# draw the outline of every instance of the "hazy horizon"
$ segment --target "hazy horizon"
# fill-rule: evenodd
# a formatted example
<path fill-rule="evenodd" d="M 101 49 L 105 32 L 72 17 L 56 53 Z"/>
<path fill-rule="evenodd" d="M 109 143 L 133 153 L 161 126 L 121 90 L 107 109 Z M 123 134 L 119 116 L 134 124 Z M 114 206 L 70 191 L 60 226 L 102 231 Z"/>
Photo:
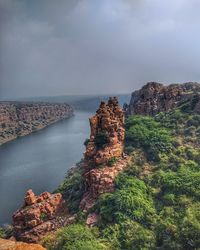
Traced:
<path fill-rule="evenodd" d="M 200 17 L 198 12 L 200 5 L 200 0 L 171 0 L 167 1 L 151 0 L 62 0 L 58 1 L 48 0 L 0 0 L 0 99 L 7 99 L 31 97 L 74 95 L 96 95 L 130 93 L 139 88 L 147 82 L 154 81 L 160 82 L 165 84 L 177 82 L 179 83 L 191 81 L 200 82 L 199 57 L 200 51 L 199 42 L 200 34 L 199 25 Z"/>

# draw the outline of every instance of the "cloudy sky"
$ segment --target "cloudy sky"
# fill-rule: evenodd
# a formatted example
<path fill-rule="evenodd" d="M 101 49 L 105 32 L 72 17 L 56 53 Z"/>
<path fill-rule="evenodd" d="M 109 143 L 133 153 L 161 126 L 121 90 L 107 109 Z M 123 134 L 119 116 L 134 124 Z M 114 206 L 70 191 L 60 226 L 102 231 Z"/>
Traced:
<path fill-rule="evenodd" d="M 157 0 L 56 0 L 0 0 L 0 98 L 8 98 L 19 97 L 75 94 L 128 93 L 139 87 L 148 81 L 157 81 L 167 83 L 175 82 L 200 81 L 200 0 L 169 0 L 165 1 Z"/>

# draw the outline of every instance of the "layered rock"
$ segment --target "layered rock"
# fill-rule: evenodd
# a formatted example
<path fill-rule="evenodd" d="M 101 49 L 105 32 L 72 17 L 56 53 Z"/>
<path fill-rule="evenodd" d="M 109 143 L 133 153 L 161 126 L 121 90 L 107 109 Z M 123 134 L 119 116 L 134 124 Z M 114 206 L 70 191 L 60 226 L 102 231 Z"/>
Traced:
<path fill-rule="evenodd" d="M 59 120 L 67 118 L 73 115 L 73 111 L 72 107 L 67 104 L 63 103 L 64 104 L 58 103 L 35 103 L 13 102 L 0 102 L 0 145 L 6 142 L 14 139 L 20 136 L 23 136 L 31 133 L 35 131 L 43 128 L 50 124 L 51 124 Z"/>
<path fill-rule="evenodd" d="M 67 215 L 67 209 L 64 201 L 60 193 L 52 194 L 45 192 L 38 196 L 35 195 L 31 189 L 27 191 L 22 208 L 15 212 L 13 216 L 13 223 L 14 235 L 17 240 L 28 242 L 38 242 L 41 238 L 44 235 L 48 232 L 52 231 L 58 228 L 63 223 L 62 216 L 63 214 Z"/>
<path fill-rule="evenodd" d="M 101 102 L 100 106 L 95 115 L 90 120 L 91 133 L 89 141 L 87 144 L 83 166 L 84 170 L 84 175 L 86 187 L 86 192 L 82 200 L 80 205 L 82 209 L 87 210 L 94 205 L 94 200 L 98 198 L 99 195 L 106 192 L 112 192 L 114 189 L 114 180 L 118 174 L 127 164 L 128 158 L 124 156 L 124 138 L 125 134 L 124 123 L 124 111 L 120 108 L 116 97 L 108 99 L 108 103 Z"/>
<path fill-rule="evenodd" d="M 107 164 L 109 160 L 113 157 L 118 157 L 122 156 L 124 148 L 124 137 L 125 133 L 124 124 L 124 111 L 120 108 L 116 97 L 109 99 L 107 105 L 105 102 L 101 102 L 99 109 L 96 111 L 96 115 L 90 118 L 90 123 L 91 133 L 89 141 L 87 144 L 85 155 L 85 170 L 91 169 L 99 165 L 103 165 Z"/>
<path fill-rule="evenodd" d="M 0 250 L 45 250 L 47 249 L 38 244 L 28 244 L 28 243 L 12 241 L 13 240 L 0 239 Z"/>
<path fill-rule="evenodd" d="M 200 84 L 196 83 L 172 84 L 168 86 L 159 83 L 153 82 L 149 82 L 140 89 L 132 93 L 132 95 L 129 106 L 125 106 L 127 116 L 128 115 L 138 114 L 143 115 L 155 115 L 161 112 L 165 112 L 174 108 L 180 105 L 186 101 L 192 99 L 195 95 L 200 96 Z M 195 105 L 194 109 L 200 113 L 199 106 L 200 108 L 200 100 Z"/>

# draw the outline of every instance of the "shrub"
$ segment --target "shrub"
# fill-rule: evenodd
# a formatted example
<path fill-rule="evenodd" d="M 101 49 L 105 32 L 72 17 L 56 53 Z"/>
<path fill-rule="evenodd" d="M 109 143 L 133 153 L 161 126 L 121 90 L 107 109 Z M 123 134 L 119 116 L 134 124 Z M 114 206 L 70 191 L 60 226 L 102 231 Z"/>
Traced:
<path fill-rule="evenodd" d="M 84 142 L 84 146 L 87 146 L 90 140 L 87 138 Z"/>
<path fill-rule="evenodd" d="M 105 131 L 101 131 L 99 132 L 98 132 L 95 138 L 95 143 L 98 148 L 102 148 L 103 146 L 109 142 L 109 138 L 107 132 Z"/>
<path fill-rule="evenodd" d="M 114 155 L 113 157 L 111 157 L 108 161 L 108 166 L 112 166 L 116 163 L 117 159 Z"/>
<path fill-rule="evenodd" d="M 103 195 L 100 200 L 98 206 L 103 223 L 115 222 L 116 223 L 121 223 L 124 219 L 129 218 L 137 221 L 143 223 L 148 223 L 149 217 L 155 213 L 153 202 L 149 194 L 146 186 L 144 182 L 134 177 L 130 177 L 123 173 L 116 181 L 116 190 L 114 193 L 108 194 Z"/>
<path fill-rule="evenodd" d="M 104 240 L 104 241 L 99 237 L 99 233 L 97 229 L 95 228 L 90 229 L 86 226 L 79 224 L 75 224 L 60 229 L 57 231 L 55 236 L 51 239 L 46 240 L 46 245 L 44 241 L 44 246 L 51 247 L 48 249 L 55 250 L 103 250 L 107 250 L 111 249 L 110 245 Z M 52 239 L 53 242 L 52 246 L 50 243 Z"/>
<path fill-rule="evenodd" d="M 0 227 L 0 238 L 6 238 L 6 239 L 11 237 L 13 234 L 13 227 L 11 225 L 7 225 L 4 227 Z"/>
<path fill-rule="evenodd" d="M 124 249 L 129 250 L 136 249 L 134 250 L 147 249 L 155 249 L 155 241 L 156 237 L 152 231 L 145 228 L 143 226 L 136 222 L 131 220 L 127 220 L 119 224 L 115 224 L 110 226 L 106 228 L 103 232 L 104 237 L 108 239 L 109 243 L 110 241 L 115 248 L 116 249 Z"/>
<path fill-rule="evenodd" d="M 154 120 L 154 118 L 150 117 L 136 116 L 132 116 L 127 119 L 126 126 L 126 144 L 127 146 L 138 147 L 138 148 L 142 147 L 145 151 L 147 155 L 150 160 L 158 160 L 159 158 L 159 154 L 164 152 L 165 153 L 170 152 L 172 149 L 172 145 L 173 139 L 170 133 L 167 129 L 163 128 L 160 123 Z"/>
<path fill-rule="evenodd" d="M 84 180 L 82 175 L 82 171 L 81 167 L 78 167 L 71 172 L 73 173 L 69 173 L 66 177 L 64 181 L 58 188 L 55 192 L 60 192 L 63 196 L 67 202 L 70 212 L 78 212 L 79 208 L 79 206 L 83 193 L 85 189 L 84 184 Z"/>

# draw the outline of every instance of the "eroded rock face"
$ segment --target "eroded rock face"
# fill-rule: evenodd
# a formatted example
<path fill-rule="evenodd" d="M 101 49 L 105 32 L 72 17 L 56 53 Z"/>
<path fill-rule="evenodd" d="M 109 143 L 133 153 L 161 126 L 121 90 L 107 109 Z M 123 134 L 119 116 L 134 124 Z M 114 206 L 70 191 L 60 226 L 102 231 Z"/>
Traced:
<path fill-rule="evenodd" d="M 132 97 L 129 105 L 125 107 L 127 116 L 128 115 L 138 114 L 143 115 L 155 115 L 161 112 L 165 112 L 171 109 L 176 107 L 185 101 L 189 100 L 195 95 L 200 95 L 200 84 L 196 83 L 173 84 L 168 86 L 159 83 L 153 82 L 149 82 L 140 89 L 132 93 Z M 194 108 L 197 112 L 200 105 L 200 100 Z"/>
<path fill-rule="evenodd" d="M 11 241 L 11 240 L 0 239 L 0 250 L 45 250 L 47 249 L 38 244 L 30 244 L 22 242 Z"/>
<path fill-rule="evenodd" d="M 60 226 L 59 218 L 63 213 L 67 214 L 66 206 L 61 194 L 60 193 L 52 194 L 45 192 L 38 196 L 35 195 L 31 189 L 27 191 L 24 200 L 24 204 L 21 209 L 15 212 L 13 216 L 13 221 L 14 235 L 17 240 L 28 242 L 38 242 L 42 236 L 49 232 L 54 230 Z"/>
<path fill-rule="evenodd" d="M 67 104 L 63 103 L 35 103 L 13 102 L 0 102 L 0 145 L 6 142 L 14 139 L 20 136 L 24 136 L 31 133 L 35 131 L 43 128 L 50 124 L 62 119 L 67 118 L 73 115 L 73 111 L 72 107 Z"/>
<path fill-rule="evenodd" d="M 86 191 L 80 205 L 81 208 L 86 211 L 93 206 L 95 201 L 101 194 L 114 191 L 114 181 L 116 177 L 123 168 L 127 165 L 128 157 L 124 155 L 124 138 L 125 134 L 124 123 L 124 112 L 119 106 L 117 98 L 109 98 L 108 103 L 102 102 L 100 106 L 95 115 L 90 120 L 91 133 L 89 141 L 86 148 L 85 156 L 83 165 L 84 171 L 84 175 L 86 187 Z M 103 141 L 102 145 L 99 145 L 99 137 Z M 104 140 L 100 135 L 107 135 L 103 136 Z"/>
<path fill-rule="evenodd" d="M 123 110 L 119 107 L 118 102 L 116 97 L 110 98 L 107 104 L 105 102 L 101 102 L 100 106 L 96 113 L 96 115 L 90 118 L 90 122 L 91 132 L 90 138 L 86 148 L 85 157 L 85 167 L 86 171 L 95 167 L 98 165 L 106 165 L 111 158 L 116 157 L 121 157 L 123 153 L 124 147 L 124 137 L 125 133 L 124 124 L 124 114 Z M 101 138 L 98 140 L 106 141 L 104 144 L 102 141 L 102 145 L 97 145 L 97 138 Z"/>

